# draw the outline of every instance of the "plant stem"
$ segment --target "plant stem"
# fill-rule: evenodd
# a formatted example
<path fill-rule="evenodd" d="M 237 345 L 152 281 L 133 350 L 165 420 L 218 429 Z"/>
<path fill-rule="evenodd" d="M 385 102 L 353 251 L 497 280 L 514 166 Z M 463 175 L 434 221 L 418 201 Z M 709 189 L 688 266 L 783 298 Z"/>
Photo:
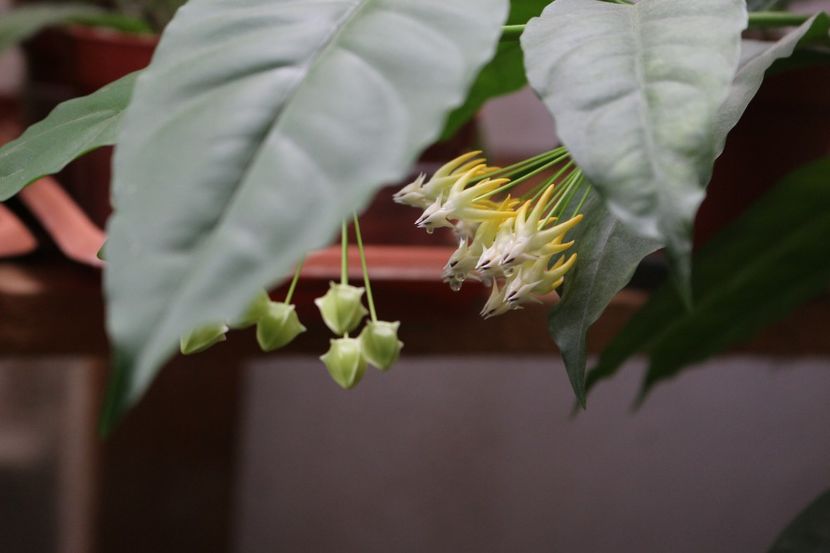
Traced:
<path fill-rule="evenodd" d="M 286 296 L 285 301 L 286 304 L 290 304 L 300 277 L 305 258 L 303 256 L 296 266 L 295 272 Z"/>
<path fill-rule="evenodd" d="M 531 195 L 530 200 L 534 202 L 539 199 L 546 189 L 552 184 L 556 184 L 559 178 L 575 164 L 572 160 L 566 164 L 555 174 L 532 190 L 526 195 L 521 197 L 524 198 Z"/>
<path fill-rule="evenodd" d="M 341 225 L 341 284 L 345 285 L 348 284 L 348 233 L 346 221 L 344 218 Z"/>
<path fill-rule="evenodd" d="M 482 174 L 482 175 L 471 180 L 471 184 L 477 183 L 485 179 L 490 179 L 515 176 L 514 175 L 535 167 L 541 163 L 545 163 L 551 158 L 556 157 L 566 152 L 565 147 L 559 147 L 553 150 L 539 154 L 530 158 L 521 161 L 504 168 Z"/>
<path fill-rule="evenodd" d="M 474 199 L 478 201 L 489 198 L 495 195 L 509 190 L 529 179 L 545 171 L 559 163 L 569 156 L 565 153 L 558 155 L 560 156 L 547 160 L 544 164 L 530 172 L 515 180 L 509 182 L 495 190 L 481 195 Z"/>
<path fill-rule="evenodd" d="M 797 26 L 802 24 L 808 20 L 813 15 L 809 14 L 803 14 L 788 12 L 754 12 L 749 14 L 749 27 L 770 27 Z"/>
<path fill-rule="evenodd" d="M 593 189 L 589 186 L 588 186 L 580 202 L 575 209 L 573 213 L 574 215 L 578 215 L 584 205 L 592 190 Z"/>
<path fill-rule="evenodd" d="M 749 27 L 763 28 L 774 27 L 798 26 L 807 21 L 814 14 L 803 14 L 788 12 L 751 12 L 749 15 Z M 518 39 L 523 33 L 525 28 L 524 24 L 506 25 L 502 27 L 502 40 L 507 41 L 513 41 Z"/>
<path fill-rule="evenodd" d="M 522 24 L 516 25 L 506 25 L 502 27 L 502 40 L 506 40 L 509 41 L 518 39 L 524 31 L 526 25 Z"/>
<path fill-rule="evenodd" d="M 353 217 L 356 240 L 358 247 L 367 297 L 371 318 L 373 322 L 377 322 L 377 317 L 368 271 L 364 248 L 357 214 L 355 213 Z"/>

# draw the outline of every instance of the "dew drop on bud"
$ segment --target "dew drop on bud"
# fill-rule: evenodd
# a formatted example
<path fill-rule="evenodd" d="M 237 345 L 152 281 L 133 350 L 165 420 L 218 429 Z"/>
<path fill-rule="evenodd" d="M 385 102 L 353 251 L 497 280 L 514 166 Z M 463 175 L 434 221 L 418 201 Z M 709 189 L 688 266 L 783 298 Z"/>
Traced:
<path fill-rule="evenodd" d="M 434 228 L 430 227 L 426 227 L 425 230 L 427 234 L 432 235 L 434 232 Z"/>

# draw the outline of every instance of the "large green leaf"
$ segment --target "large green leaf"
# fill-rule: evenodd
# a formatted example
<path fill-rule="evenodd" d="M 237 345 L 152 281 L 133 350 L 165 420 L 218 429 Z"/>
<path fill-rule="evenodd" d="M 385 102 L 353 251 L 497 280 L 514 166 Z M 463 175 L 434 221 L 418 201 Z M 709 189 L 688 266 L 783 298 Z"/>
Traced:
<path fill-rule="evenodd" d="M 722 153 L 727 134 L 738 121 L 761 85 L 764 74 L 773 63 L 790 55 L 797 44 L 809 43 L 827 34 L 830 20 L 826 14 L 819 14 L 775 42 L 743 41 L 741 62 L 728 97 L 718 118 L 717 136 L 718 142 L 718 154 Z M 626 326 L 616 340 L 604 351 L 599 365 L 593 369 L 587 377 L 586 387 L 589 391 L 597 382 L 613 375 L 630 356 L 643 349 L 655 338 L 655 332 L 648 322 L 652 320 L 668 320 L 680 314 L 678 305 L 674 302 L 672 289 L 664 288 L 656 294 L 635 319 Z M 612 299 L 607 297 L 606 304 Z M 644 321 L 637 325 L 638 320 Z"/>
<path fill-rule="evenodd" d="M 819 497 L 792 521 L 777 539 L 768 553 L 825 553 L 830 550 L 830 490 Z"/>
<path fill-rule="evenodd" d="M 665 287 L 652 296 L 644 308 L 636 314 L 603 354 L 597 367 L 589 376 L 589 386 L 602 377 L 611 374 L 635 352 L 644 351 L 650 355 L 650 365 L 643 387 L 644 394 L 657 382 L 672 377 L 685 367 L 753 336 L 759 330 L 789 313 L 797 306 L 825 290 L 830 279 L 830 259 L 827 255 L 826 237 L 830 234 L 830 185 L 830 158 L 801 168 L 787 177 L 753 206 L 744 216 L 718 235 L 695 256 L 694 290 L 698 299 L 692 312 L 684 310 L 680 299 L 672 288 Z"/>
<path fill-rule="evenodd" d="M 114 186 L 115 215 L 110 219 L 105 286 L 108 303 L 108 327 L 116 353 L 116 376 L 111 387 L 106 420 L 110 421 L 141 395 L 165 360 L 174 352 L 178 336 L 204 323 L 232 318 L 241 313 L 258 289 L 277 282 L 306 251 L 328 243 L 343 217 L 362 207 L 381 184 L 402 178 L 421 150 L 437 137 L 449 111 L 462 103 L 476 74 L 494 52 L 507 11 L 507 0 L 193 0 L 180 10 L 164 34 L 153 61 L 138 81 L 116 152 Z"/>
<path fill-rule="evenodd" d="M 470 120 L 487 101 L 495 97 L 515 92 L 527 84 L 521 47 L 517 40 L 502 40 L 499 44 L 495 56 L 481 71 L 476 79 L 464 104 L 450 114 L 441 139 L 447 139 L 453 136 L 466 122 Z M 511 25 L 526 24 L 528 20 L 539 15 L 551 0 L 512 0 L 510 12 L 507 23 Z"/>
<path fill-rule="evenodd" d="M 691 230 L 694 216 L 702 200 L 716 152 L 715 130 L 717 113 L 726 98 L 739 61 L 741 32 L 747 25 L 745 0 L 642 0 L 636 4 L 615 4 L 594 0 L 558 0 L 546 8 L 541 18 L 531 20 L 521 38 L 529 81 L 555 117 L 559 135 L 584 173 L 606 200 L 609 210 L 639 235 L 666 243 L 679 283 L 688 284 L 690 273 Z"/>
<path fill-rule="evenodd" d="M 4 201 L 32 182 L 43 176 L 59 172 L 72 160 L 100 147 L 114 144 L 120 127 L 122 115 L 130 100 L 137 74 L 131 74 L 87 96 L 67 101 L 55 108 L 46 118 L 30 127 L 17 139 L 0 148 L 0 201 Z"/>
<path fill-rule="evenodd" d="M 578 262 L 566 280 L 564 291 L 561 300 L 551 311 L 549 322 L 550 333 L 560 349 L 573 388 L 579 402 L 584 408 L 586 401 L 586 338 L 588 329 L 600 316 L 614 296 L 630 281 L 637 266 L 644 257 L 658 249 L 662 244 L 637 235 L 608 212 L 601 200 L 594 193 L 584 206 L 583 212 L 585 218 L 568 237 L 576 242 L 574 248 L 578 255 Z"/>

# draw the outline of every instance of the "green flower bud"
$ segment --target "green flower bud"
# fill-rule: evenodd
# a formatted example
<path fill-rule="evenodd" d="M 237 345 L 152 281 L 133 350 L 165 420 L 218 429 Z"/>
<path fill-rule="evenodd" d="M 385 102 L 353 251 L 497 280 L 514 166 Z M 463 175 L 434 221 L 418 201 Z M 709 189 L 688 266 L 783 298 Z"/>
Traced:
<path fill-rule="evenodd" d="M 360 302 L 365 289 L 345 284 L 338 284 L 331 282 L 329 291 L 323 297 L 315 299 L 315 303 L 319 309 L 326 325 L 331 329 L 334 334 L 341 336 L 345 335 L 357 327 L 369 311 Z"/>
<path fill-rule="evenodd" d="M 268 301 L 265 313 L 259 320 L 257 324 L 257 340 L 263 351 L 273 351 L 283 347 L 291 342 L 301 333 L 306 331 L 305 327 L 301 324 L 296 313 L 294 305 Z"/>
<path fill-rule="evenodd" d="M 366 324 L 359 337 L 364 356 L 369 363 L 382 371 L 388 370 L 398 359 L 402 348 L 404 344 L 398 339 L 397 334 L 400 322 L 373 321 Z"/>
<path fill-rule="evenodd" d="M 225 324 L 209 324 L 196 329 L 185 335 L 180 338 L 180 350 L 182 354 L 189 355 L 199 353 L 218 343 L 226 340 L 226 333 L 229 329 Z"/>
<path fill-rule="evenodd" d="M 271 302 L 269 295 L 265 290 L 261 290 L 257 295 L 250 303 L 246 311 L 238 319 L 231 322 L 229 326 L 234 329 L 241 329 L 248 328 L 258 323 L 261 318 L 267 313 L 269 305 Z"/>
<path fill-rule="evenodd" d="M 342 388 L 347 390 L 353 388 L 359 383 L 366 371 L 367 363 L 362 353 L 360 341 L 355 338 L 342 338 L 330 340 L 330 350 L 320 358 L 327 368 L 330 375 Z"/>

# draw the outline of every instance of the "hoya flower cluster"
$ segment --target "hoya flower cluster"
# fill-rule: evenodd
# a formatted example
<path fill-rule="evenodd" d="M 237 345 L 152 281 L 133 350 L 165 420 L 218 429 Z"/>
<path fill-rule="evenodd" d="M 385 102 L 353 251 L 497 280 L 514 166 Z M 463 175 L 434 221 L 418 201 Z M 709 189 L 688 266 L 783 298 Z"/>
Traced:
<path fill-rule="evenodd" d="M 583 218 L 578 212 L 587 195 L 587 189 L 576 209 L 569 204 L 584 185 L 583 173 L 574 168 L 565 151 L 560 148 L 503 169 L 488 166 L 477 151 L 460 156 L 441 167 L 428 180 L 423 174 L 395 194 L 395 202 L 423 209 L 415 224 L 430 233 L 439 228 L 451 228 L 460 242 L 444 268 L 443 277 L 453 290 L 459 291 L 465 279 L 474 279 L 492 287 L 490 296 L 481 314 L 487 318 L 503 314 L 551 293 L 563 284 L 566 275 L 574 266 L 578 255 L 568 252 L 574 244 L 565 237 Z M 554 174 L 519 197 L 513 197 L 507 192 L 538 175 L 555 170 Z"/>
<path fill-rule="evenodd" d="M 398 360 L 403 344 L 397 337 L 399 322 L 387 322 L 377 320 L 358 221 L 355 216 L 354 224 L 363 270 L 365 288 L 349 285 L 347 274 L 347 227 L 343 224 L 342 255 L 342 275 L 340 283 L 331 282 L 327 294 L 314 300 L 325 324 L 338 338 L 331 340 L 329 350 L 320 358 L 334 381 L 344 389 L 351 389 L 361 381 L 369 364 L 385 372 Z M 291 302 L 301 271 L 302 265 L 298 266 L 284 302 L 273 302 L 264 290 L 253 300 L 245 314 L 237 321 L 226 324 L 205 325 L 182 337 L 180 347 L 183 354 L 199 353 L 226 339 L 226 334 L 231 328 L 238 329 L 256 326 L 256 334 L 259 345 L 265 351 L 274 351 L 287 345 L 306 329 L 299 320 L 294 306 Z M 371 317 L 357 337 L 348 336 L 359 327 L 369 313 Z M 364 293 L 368 294 L 369 310 L 364 306 L 362 300 Z"/>

